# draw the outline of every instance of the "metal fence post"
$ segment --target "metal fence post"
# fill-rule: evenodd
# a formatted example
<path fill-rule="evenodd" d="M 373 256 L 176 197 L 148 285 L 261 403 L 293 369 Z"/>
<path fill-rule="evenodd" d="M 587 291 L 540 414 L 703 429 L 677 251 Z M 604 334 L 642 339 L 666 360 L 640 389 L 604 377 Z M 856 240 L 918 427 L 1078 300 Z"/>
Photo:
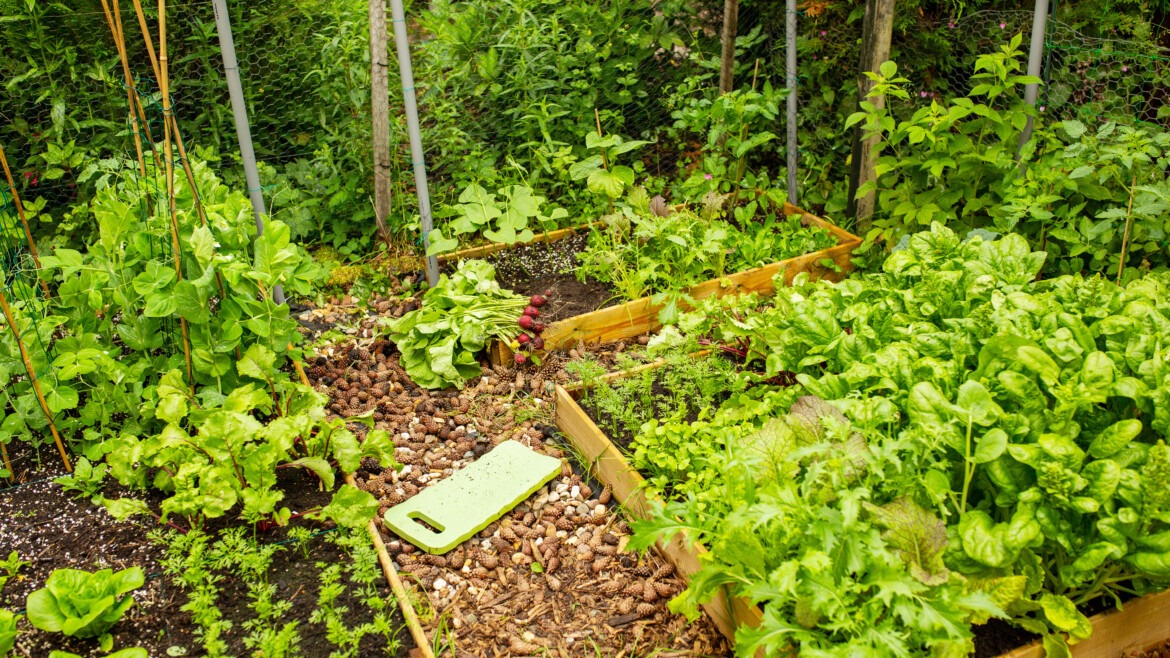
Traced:
<path fill-rule="evenodd" d="M 1048 0 L 1035 0 L 1035 4 L 1030 45 L 1027 75 L 1031 76 L 1040 77 L 1042 73 L 1046 36 L 1046 24 L 1049 7 Z M 1023 147 L 1029 140 L 1033 129 L 1034 118 L 1029 116 L 1020 137 L 1016 155 L 1017 160 Z M 1039 83 L 1033 83 L 1025 86 L 1025 102 L 1035 108 L 1038 99 Z"/>
<path fill-rule="evenodd" d="M 265 204 L 259 179 L 257 166 L 235 50 L 226 0 L 213 0 L 217 32 L 219 38 L 233 114 L 248 191 L 254 213 L 254 218 L 258 236 L 263 234 L 263 217 L 266 213 Z M 281 305 L 285 302 L 282 286 L 278 285 L 273 288 L 273 299 Z"/>
<path fill-rule="evenodd" d="M 421 226 L 424 247 L 429 248 L 429 234 L 433 227 L 425 162 L 425 156 L 422 145 L 408 38 L 402 0 L 390 0 L 391 12 L 405 108 L 414 176 L 419 207 Z M 438 279 L 438 264 L 435 256 L 426 256 L 426 269 L 428 284 L 434 286 Z"/>
<path fill-rule="evenodd" d="M 797 181 L 798 151 L 797 118 L 797 92 L 798 88 L 797 71 L 797 17 L 796 0 L 787 0 L 786 33 L 786 73 L 788 82 L 789 94 L 787 98 L 787 175 L 788 201 L 793 204 L 797 204 Z"/>

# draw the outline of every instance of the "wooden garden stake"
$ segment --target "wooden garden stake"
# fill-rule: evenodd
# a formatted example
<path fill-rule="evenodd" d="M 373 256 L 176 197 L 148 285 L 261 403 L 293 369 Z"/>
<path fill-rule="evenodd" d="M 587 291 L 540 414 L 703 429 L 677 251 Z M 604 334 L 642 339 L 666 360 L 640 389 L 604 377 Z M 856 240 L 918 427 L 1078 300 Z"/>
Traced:
<path fill-rule="evenodd" d="M 1124 233 L 1119 262 L 1119 267 L 1117 277 L 1117 284 L 1121 286 L 1121 281 L 1125 266 L 1125 261 L 1127 254 L 1128 242 L 1132 221 L 1132 211 L 1135 193 L 1136 179 L 1136 173 L 1131 181 Z"/>
<path fill-rule="evenodd" d="M 46 401 L 40 387 L 35 368 L 32 363 L 17 326 L 6 296 L 0 289 L 0 303 L 7 322 L 18 345 L 24 367 L 29 377 L 36 397 L 48 422 L 54 440 L 67 472 L 72 472 L 72 466 L 56 427 Z"/>
<path fill-rule="evenodd" d="M 50 296 L 47 282 L 39 277 L 40 264 L 38 252 L 28 224 L 26 215 L 16 187 L 14 179 L 3 151 L 4 147 L 0 146 L 0 161 L 12 195 L 17 214 L 23 226 L 28 246 L 35 266 L 38 271 L 38 278 L 46 299 Z"/>
<path fill-rule="evenodd" d="M 177 222 L 174 177 L 173 154 L 171 140 L 171 123 L 169 119 L 172 112 L 169 96 L 169 90 L 166 32 L 166 13 L 165 0 L 158 1 L 159 24 L 159 83 L 164 116 L 164 155 L 169 215 L 170 220 L 176 277 L 179 282 L 183 280 L 181 264 L 181 247 Z M 194 394 L 194 380 L 188 327 L 185 317 L 179 316 L 183 341 L 184 353 L 189 386 Z"/>
<path fill-rule="evenodd" d="M 724 19 L 721 38 L 722 46 L 719 84 L 720 94 L 729 93 L 734 87 L 734 70 L 735 50 L 738 28 L 738 16 L 739 0 L 724 0 Z"/>
<path fill-rule="evenodd" d="M 375 222 L 378 233 L 389 249 L 393 247 L 386 221 L 391 211 L 390 176 L 389 172 L 391 159 L 388 66 L 388 34 L 387 30 L 385 0 L 369 0 L 372 124 L 375 206 Z"/>
<path fill-rule="evenodd" d="M 169 99 L 164 93 L 164 125 L 173 134 L 176 147 L 189 185 L 192 191 L 195 207 L 203 226 L 207 227 L 207 222 L 204 209 L 199 195 L 182 136 L 173 112 L 168 111 Z M 159 62 L 160 58 L 156 56 L 147 22 L 139 0 L 134 0 L 136 14 L 145 40 L 148 57 L 156 77 L 160 82 L 160 90 L 162 83 L 165 61 Z M 160 49 L 161 59 L 165 60 L 165 46 L 162 42 L 165 36 L 164 20 L 160 15 Z M 220 280 L 221 294 L 223 291 L 223 284 Z M 114 0 L 116 9 L 118 0 Z"/>
<path fill-rule="evenodd" d="M 103 9 L 118 51 L 123 71 L 129 110 L 129 115 L 139 169 L 139 173 L 142 178 L 146 177 L 146 169 L 143 148 L 139 131 L 139 114 L 141 110 L 140 100 L 130 71 L 121 24 L 117 0 L 113 0 L 114 8 L 112 14 L 107 0 L 102 0 Z M 146 193 L 148 207 L 152 206 L 149 188 Z"/>
<path fill-rule="evenodd" d="M 376 552 L 385 577 L 389 584 L 402 612 L 406 623 L 421 655 L 425 658 L 434 658 L 434 654 L 409 597 L 409 593 L 401 580 L 387 551 L 375 521 L 371 519 L 366 526 Z M 347 484 L 356 488 L 356 482 L 351 474 L 345 473 L 344 477 Z"/>
<path fill-rule="evenodd" d="M 858 77 L 858 103 L 866 101 L 873 84 L 865 72 L 878 72 L 881 64 L 889 60 L 893 28 L 895 0 L 867 0 L 864 21 L 861 59 Z M 856 233 L 864 236 L 870 227 L 876 196 L 872 191 L 857 199 L 857 193 L 859 189 L 876 178 L 875 172 L 877 136 L 865 137 L 859 124 L 854 131 L 847 212 L 855 217 L 857 225 Z M 869 100 L 879 111 L 885 104 L 884 95 Z"/>

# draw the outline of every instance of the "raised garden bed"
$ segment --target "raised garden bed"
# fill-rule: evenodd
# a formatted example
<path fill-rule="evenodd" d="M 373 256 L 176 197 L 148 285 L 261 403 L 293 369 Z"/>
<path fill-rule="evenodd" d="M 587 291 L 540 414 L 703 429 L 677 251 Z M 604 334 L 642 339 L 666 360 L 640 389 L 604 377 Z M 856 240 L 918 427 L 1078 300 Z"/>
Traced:
<path fill-rule="evenodd" d="M 641 520 L 649 518 L 653 509 L 664 504 L 662 498 L 649 488 L 645 477 L 635 469 L 615 442 L 611 440 L 579 402 L 589 386 L 641 373 L 665 365 L 663 359 L 625 371 L 604 375 L 589 384 L 557 385 L 555 395 L 555 418 L 558 427 L 597 481 L 612 490 L 613 497 L 631 517 Z M 1092 636 L 1070 647 L 1075 658 L 1118 658 L 1152 650 L 1170 640 L 1170 589 L 1128 602 L 1122 610 L 1111 609 L 1089 617 L 1093 627 Z M 736 629 L 741 625 L 756 627 L 763 621 L 763 611 L 745 598 L 733 595 L 724 588 L 724 594 L 703 605 L 703 609 L 721 632 L 733 643 Z M 700 570 L 703 555 L 709 550 L 680 532 L 668 542 L 658 541 L 657 550 L 687 583 Z M 1043 658 L 1046 650 L 1038 639 L 998 655 L 1004 658 Z M 1011 635 L 1017 629 L 1001 624 L 1000 628 Z M 1035 637 L 1020 632 L 1021 637 Z"/>
<path fill-rule="evenodd" d="M 804 223 L 824 229 L 836 239 L 837 244 L 829 248 L 710 280 L 693 287 L 687 291 L 692 298 L 698 300 L 710 297 L 755 292 L 769 295 L 774 289 L 773 277 L 782 271 L 786 284 L 803 271 L 813 279 L 839 280 L 852 270 L 851 254 L 862 242 L 861 238 L 797 207 L 786 203 L 783 207 L 784 216 L 800 215 Z M 555 314 L 542 335 L 547 351 L 567 349 L 580 343 L 596 343 L 622 340 L 655 331 L 661 327 L 658 317 L 661 306 L 654 303 L 650 296 L 567 317 L 565 313 Z M 498 341 L 493 344 L 489 354 L 493 364 L 499 365 L 510 360 L 513 353 L 506 344 Z M 498 252 L 502 248 L 494 248 L 490 251 L 469 250 L 457 253 L 475 253 L 466 257 L 477 257 Z M 555 238 L 549 233 L 549 241 L 563 240 L 575 234 L 568 230 Z M 524 289 L 516 289 L 522 294 L 528 294 Z"/>

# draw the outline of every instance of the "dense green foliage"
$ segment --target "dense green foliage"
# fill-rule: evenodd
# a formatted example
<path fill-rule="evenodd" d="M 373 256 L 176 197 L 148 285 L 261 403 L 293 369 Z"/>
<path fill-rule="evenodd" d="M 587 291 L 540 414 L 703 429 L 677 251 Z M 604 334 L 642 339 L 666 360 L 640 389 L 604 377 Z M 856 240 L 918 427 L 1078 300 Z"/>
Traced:
<path fill-rule="evenodd" d="M 1170 164 L 1170 134 L 1152 126 L 1120 126 L 1109 121 L 1092 131 L 1078 120 L 1052 122 L 1023 102 L 1023 85 L 1036 80 L 1023 75 L 1018 36 L 998 52 L 978 58 L 970 96 L 956 98 L 945 104 L 933 101 L 905 120 L 895 121 L 897 111 L 867 103 L 846 124 L 862 123 L 867 133 L 880 135 L 876 184 L 860 192 L 877 189 L 878 213 L 869 239 L 881 238 L 893 243 L 904 234 L 940 221 L 960 232 L 975 228 L 1024 234 L 1034 246 L 1051 254 L 1050 269 L 1063 274 L 1083 271 L 1120 273 L 1123 266 L 1145 268 L 1167 265 L 1167 219 L 1170 215 L 1170 187 L 1167 183 L 1167 168 Z M 875 91 L 895 100 L 909 97 L 894 65 L 888 63 L 875 78 Z M 1034 121 L 1034 131 L 1028 145 L 1020 150 L 1020 138 L 1028 120 Z"/>
<path fill-rule="evenodd" d="M 1170 530 L 1170 512 L 1164 492 L 1167 473 L 1166 356 L 1158 338 L 1170 328 L 1166 276 L 1152 273 L 1121 288 L 1099 277 L 1075 275 L 1036 281 L 1045 259 L 1016 234 L 989 243 L 976 236 L 966 241 L 937 224 L 884 262 L 883 272 L 835 284 L 804 284 L 780 290 L 773 307 L 754 312 L 737 309 L 696 320 L 692 331 L 708 331 L 766 371 L 759 378 L 781 377 L 798 386 L 731 397 L 707 422 L 648 422 L 633 443 L 638 466 L 670 483 L 676 500 L 640 532 L 640 542 L 685 528 L 713 548 L 712 557 L 679 605 L 691 610 L 725 584 L 765 605 L 765 626 L 739 633 L 744 656 L 763 645 L 776 652 L 787 641 L 814 652 L 887 644 L 913 651 L 969 636 L 965 625 L 1001 615 L 1045 637 L 1051 651 L 1092 631 L 1076 605 L 1162 588 L 1170 579 L 1164 538 Z M 678 452 L 675 443 L 689 445 L 690 463 L 680 466 L 662 453 Z M 824 555 L 826 570 L 809 561 L 811 555 Z"/>

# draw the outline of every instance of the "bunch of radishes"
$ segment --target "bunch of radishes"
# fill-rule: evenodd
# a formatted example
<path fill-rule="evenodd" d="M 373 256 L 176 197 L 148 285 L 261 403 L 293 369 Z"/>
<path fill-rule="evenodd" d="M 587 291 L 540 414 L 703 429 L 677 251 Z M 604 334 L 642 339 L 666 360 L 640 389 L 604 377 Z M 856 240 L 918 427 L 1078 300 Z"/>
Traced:
<path fill-rule="evenodd" d="M 515 362 L 519 365 L 525 364 L 528 360 L 528 356 L 523 352 L 527 350 L 538 351 L 544 350 L 544 340 L 541 335 L 547 325 L 539 320 L 540 314 L 539 309 L 547 303 L 551 291 L 546 290 L 544 295 L 537 294 L 530 297 L 528 306 L 523 310 L 523 314 L 516 321 L 523 331 L 517 337 L 513 347 L 518 350 L 515 355 Z"/>

